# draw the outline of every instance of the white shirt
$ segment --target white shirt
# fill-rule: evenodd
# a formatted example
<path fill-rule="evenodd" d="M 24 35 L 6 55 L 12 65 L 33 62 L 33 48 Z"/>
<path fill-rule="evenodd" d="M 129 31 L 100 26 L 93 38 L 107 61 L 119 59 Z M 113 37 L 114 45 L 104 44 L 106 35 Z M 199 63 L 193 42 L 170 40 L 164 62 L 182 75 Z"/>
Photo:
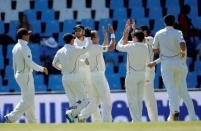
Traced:
<path fill-rule="evenodd" d="M 153 48 L 159 48 L 160 52 L 160 55 L 161 59 L 170 58 L 172 57 L 179 56 L 180 52 L 180 43 L 184 41 L 183 35 L 182 35 L 181 31 L 177 30 L 170 26 L 167 26 L 167 27 L 157 32 L 154 38 L 153 44 Z"/>
<path fill-rule="evenodd" d="M 91 47 L 90 48 L 88 52 L 89 54 L 88 59 L 90 64 L 90 68 L 91 72 L 105 72 L 105 64 L 103 56 L 103 52 L 106 52 L 107 51 L 107 47 L 106 46 L 102 46 L 97 44 L 93 44 L 89 46 Z"/>
<path fill-rule="evenodd" d="M 82 41 L 77 38 L 75 39 L 74 44 L 76 46 L 82 47 L 86 46 L 87 42 L 87 38 L 85 37 L 83 41 Z M 84 62 L 87 57 L 89 56 L 88 52 L 85 53 L 80 56 L 80 65 L 79 63 L 80 66 L 85 65 L 85 62 Z"/>
<path fill-rule="evenodd" d="M 62 74 L 66 74 L 77 73 L 79 72 L 79 59 L 80 55 L 85 54 L 89 47 L 89 44 L 86 45 L 86 47 L 80 47 L 68 44 L 65 45 L 65 46 L 58 50 L 56 54 L 52 63 L 53 67 L 54 67 L 59 70 L 61 70 Z"/>
<path fill-rule="evenodd" d="M 27 44 L 28 44 L 28 42 L 21 39 L 19 39 L 17 44 L 14 47 L 12 51 L 13 57 L 13 62 L 14 76 L 17 73 L 32 72 L 33 70 L 37 71 L 41 71 L 42 72 L 44 68 L 41 66 L 32 61 L 32 54 L 30 49 Z"/>
<path fill-rule="evenodd" d="M 149 62 L 152 62 L 153 60 L 154 55 L 152 47 L 153 47 L 153 39 L 155 39 L 151 36 L 147 36 L 149 37 L 145 37 L 145 44 L 147 45 L 149 54 L 148 57 Z M 146 70 L 149 71 L 154 71 L 155 69 L 155 67 L 152 68 L 146 67 Z"/>
<path fill-rule="evenodd" d="M 123 52 L 128 52 L 127 59 L 127 73 L 129 73 L 135 71 L 145 71 L 145 68 L 148 61 L 148 48 L 146 44 L 137 42 L 136 43 L 132 42 L 128 42 L 128 43 L 124 45 L 122 44 L 123 40 L 120 40 L 117 45 L 116 49 Z"/>

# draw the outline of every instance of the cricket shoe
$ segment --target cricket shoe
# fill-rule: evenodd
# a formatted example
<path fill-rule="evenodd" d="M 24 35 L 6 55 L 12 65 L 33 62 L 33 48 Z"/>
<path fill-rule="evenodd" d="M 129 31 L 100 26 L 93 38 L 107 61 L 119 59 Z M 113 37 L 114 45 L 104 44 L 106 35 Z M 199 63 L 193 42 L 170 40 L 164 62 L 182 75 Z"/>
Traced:
<path fill-rule="evenodd" d="M 179 112 L 175 111 L 176 112 L 170 115 L 169 116 L 167 120 L 170 121 L 179 121 Z"/>
<path fill-rule="evenodd" d="M 72 110 L 67 110 L 65 114 L 65 115 L 67 119 L 70 123 L 74 123 L 75 121 L 74 117 L 72 113 Z"/>
<path fill-rule="evenodd" d="M 12 123 L 8 118 L 8 116 L 4 116 L 4 122 L 7 123 Z"/>

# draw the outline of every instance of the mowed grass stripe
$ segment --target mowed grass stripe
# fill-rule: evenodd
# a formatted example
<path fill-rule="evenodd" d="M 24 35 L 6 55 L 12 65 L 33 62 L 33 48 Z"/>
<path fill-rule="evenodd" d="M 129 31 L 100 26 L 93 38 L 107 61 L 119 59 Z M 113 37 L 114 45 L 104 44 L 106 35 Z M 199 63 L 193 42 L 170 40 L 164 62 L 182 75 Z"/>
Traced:
<path fill-rule="evenodd" d="M 65 123 L 67 124 L 0 124 L 0 131 L 181 131 L 201 131 L 201 121 L 198 121 L 194 122 L 159 122 L 151 123 L 153 122 L 148 123 L 144 122 L 140 123 L 85 123 L 71 124 Z"/>

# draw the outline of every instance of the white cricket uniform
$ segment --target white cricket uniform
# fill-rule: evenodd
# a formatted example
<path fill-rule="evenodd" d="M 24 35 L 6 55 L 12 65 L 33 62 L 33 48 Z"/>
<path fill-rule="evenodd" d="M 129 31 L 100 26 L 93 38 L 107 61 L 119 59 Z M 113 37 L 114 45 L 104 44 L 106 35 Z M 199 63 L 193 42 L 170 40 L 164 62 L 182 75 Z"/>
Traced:
<path fill-rule="evenodd" d="M 180 43 L 184 41 L 181 31 L 177 30 L 170 26 L 168 26 L 163 29 L 157 32 L 154 38 L 153 47 L 153 48 L 157 48 L 160 50 L 161 66 L 161 72 L 164 84 L 167 90 L 169 99 L 170 110 L 170 114 L 174 114 L 176 112 L 174 111 L 179 111 L 179 105 L 175 102 L 177 94 L 176 89 L 175 82 L 179 82 L 181 81 L 181 77 L 182 61 L 180 57 Z"/>
<path fill-rule="evenodd" d="M 112 122 L 112 118 L 111 111 L 112 109 L 111 98 L 109 85 L 105 76 L 105 64 L 103 56 L 103 52 L 105 52 L 107 51 L 107 47 L 106 46 L 96 45 L 92 44 L 90 47 L 88 59 L 90 64 L 91 76 L 93 87 L 95 87 L 97 95 L 97 99 L 99 99 L 100 100 L 102 104 L 101 105 L 103 106 L 101 106 L 103 110 L 102 115 L 103 116 L 102 118 L 104 122 Z"/>
<path fill-rule="evenodd" d="M 144 94 L 144 98 L 148 113 L 148 115 L 151 121 L 158 121 L 158 112 L 156 100 L 154 93 L 154 85 L 155 71 L 155 67 L 152 68 L 146 67 L 145 80 L 146 78 L 145 85 Z M 149 62 L 153 61 L 153 58 L 154 54 L 152 49 L 153 43 L 153 37 L 149 36 L 147 37 L 145 37 L 145 42 L 147 45 L 149 53 L 148 58 L 149 56 Z"/>
<path fill-rule="evenodd" d="M 83 82 L 84 82 L 85 92 L 84 94 L 79 94 L 82 95 L 87 95 L 87 97 L 89 101 L 89 105 L 80 112 L 79 118 L 82 119 L 86 118 L 92 115 L 92 120 L 93 122 L 98 121 L 100 121 L 100 116 L 99 107 L 98 109 L 99 102 L 97 98 L 97 94 L 94 87 L 93 86 L 91 79 L 91 77 L 90 66 L 85 63 L 85 61 L 89 55 L 87 51 L 86 53 L 80 56 L 79 65 L 79 71 L 81 75 Z M 85 37 L 83 41 L 82 41 L 77 38 L 76 38 L 74 42 L 76 47 L 77 46 L 82 47 L 86 45 L 87 41 Z M 91 45 L 92 44 L 90 40 L 90 47 Z"/>
<path fill-rule="evenodd" d="M 36 123 L 36 121 L 34 109 L 34 104 L 35 106 L 34 99 L 35 92 L 34 89 L 34 83 L 33 76 L 32 74 L 33 70 L 42 72 L 44 68 L 42 66 L 38 65 L 32 61 L 32 56 L 31 51 L 27 44 L 29 43 L 21 39 L 18 39 L 18 42 L 14 47 L 12 51 L 13 57 L 13 62 L 14 76 L 21 90 L 21 100 L 17 105 L 12 112 L 6 115 L 8 118 L 9 122 L 13 122 L 17 121 L 20 117 L 21 115 L 25 113 L 29 123 Z"/>
<path fill-rule="evenodd" d="M 62 76 L 63 74 L 62 81 L 63 85 L 66 93 L 69 99 L 70 106 L 74 106 L 77 105 L 77 109 L 73 110 L 76 112 L 73 114 L 79 114 L 82 109 L 88 104 L 88 102 L 85 96 L 86 95 L 81 95 L 79 94 L 84 94 L 84 88 L 81 76 L 79 72 L 79 58 L 82 54 L 86 53 L 89 48 L 89 44 L 86 44 L 86 47 L 80 47 L 68 44 L 66 44 L 63 48 L 59 49 L 56 54 L 52 63 L 53 67 L 58 68 L 56 69 L 61 70 Z M 75 103 L 79 101 L 81 101 L 81 103 Z M 89 39 L 91 38 L 86 38 Z"/>
<path fill-rule="evenodd" d="M 175 83 L 179 85 L 175 85 L 178 86 L 176 89 L 178 96 L 177 94 L 177 99 L 175 100 L 178 105 L 179 105 L 181 98 L 186 105 L 187 109 L 189 113 L 189 120 L 195 120 L 197 119 L 196 116 L 194 108 L 193 103 L 188 92 L 186 79 L 188 72 L 188 68 L 186 62 L 187 52 L 186 50 L 186 54 L 185 56 L 182 60 L 182 65 L 181 76 L 181 80 L 180 82 L 182 83 Z M 158 60 L 157 58 L 157 63 L 161 62 L 160 61 L 160 57 Z M 170 116 L 168 117 L 171 117 L 171 113 Z"/>
<path fill-rule="evenodd" d="M 128 102 L 129 108 L 131 115 L 132 119 L 136 121 L 141 121 L 142 111 L 142 101 L 144 92 L 145 76 L 145 72 L 146 64 L 148 61 L 148 48 L 146 44 L 142 43 L 137 43 L 139 42 L 133 43 L 135 42 L 129 42 L 125 45 L 122 44 L 123 41 L 121 39 L 118 43 L 118 44 L 116 47 L 117 50 L 128 53 L 127 60 L 127 73 L 125 81 L 125 84 Z"/>

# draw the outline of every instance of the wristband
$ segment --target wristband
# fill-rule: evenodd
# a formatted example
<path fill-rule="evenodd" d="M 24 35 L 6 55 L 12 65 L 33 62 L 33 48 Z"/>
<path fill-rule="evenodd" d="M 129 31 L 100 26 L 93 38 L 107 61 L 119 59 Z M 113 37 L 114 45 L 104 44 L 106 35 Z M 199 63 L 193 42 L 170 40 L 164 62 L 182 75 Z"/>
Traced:
<path fill-rule="evenodd" d="M 111 34 L 110 38 L 112 39 L 113 37 L 115 40 L 115 34 Z"/>

